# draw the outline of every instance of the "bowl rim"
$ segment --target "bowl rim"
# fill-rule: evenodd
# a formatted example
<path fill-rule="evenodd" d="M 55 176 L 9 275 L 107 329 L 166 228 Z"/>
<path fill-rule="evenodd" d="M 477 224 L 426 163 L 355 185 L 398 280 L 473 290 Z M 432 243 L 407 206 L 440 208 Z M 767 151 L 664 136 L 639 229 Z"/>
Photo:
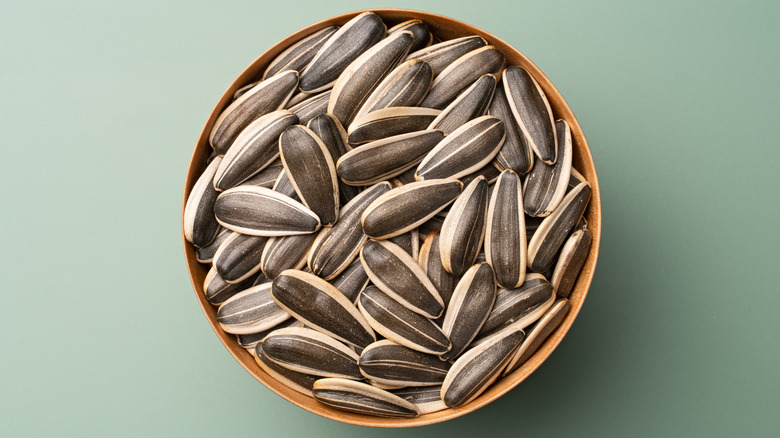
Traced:
<path fill-rule="evenodd" d="M 293 32 L 262 53 L 236 77 L 212 109 L 199 135 L 187 168 L 182 205 L 182 238 L 188 271 L 198 302 L 214 332 L 231 355 L 246 371 L 267 388 L 284 399 L 312 413 L 337 421 L 354 425 L 391 428 L 430 425 L 459 417 L 483 407 L 513 389 L 534 372 L 554 351 L 568 332 L 581 309 L 593 280 L 600 247 L 601 229 L 601 198 L 594 161 L 581 127 L 568 104 L 546 75 L 520 51 L 498 37 L 477 27 L 453 18 L 434 13 L 402 8 L 370 8 L 344 13 L 324 19 Z M 479 35 L 502 51 L 507 59 L 507 65 L 520 65 L 528 71 L 540 85 L 547 96 L 555 116 L 564 119 L 570 125 L 574 147 L 574 160 L 578 170 L 583 174 L 591 185 L 591 198 L 585 214 L 592 237 L 591 248 L 576 283 L 569 296 L 570 310 L 561 324 L 525 363 L 506 376 L 500 378 L 478 397 L 465 405 L 411 418 L 396 419 L 376 417 L 340 411 L 319 403 L 309 396 L 293 391 L 271 377 L 256 364 L 252 355 L 238 344 L 235 336 L 222 331 L 216 320 L 216 308 L 207 301 L 203 292 L 203 281 L 208 268 L 197 262 L 194 246 L 187 242 L 183 230 L 184 209 L 192 187 L 204 168 L 211 149 L 207 138 L 219 113 L 228 105 L 237 89 L 260 78 L 267 64 L 292 43 L 318 30 L 336 24 L 341 24 L 364 12 L 376 12 L 387 24 L 413 19 L 421 19 L 433 29 L 450 34 Z"/>

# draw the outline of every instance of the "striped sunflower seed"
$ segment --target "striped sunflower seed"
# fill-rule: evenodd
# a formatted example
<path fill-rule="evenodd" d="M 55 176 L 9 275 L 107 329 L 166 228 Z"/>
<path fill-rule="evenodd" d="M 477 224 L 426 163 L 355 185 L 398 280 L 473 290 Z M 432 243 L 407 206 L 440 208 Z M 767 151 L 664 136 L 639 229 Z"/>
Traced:
<path fill-rule="evenodd" d="M 421 103 L 428 91 L 433 80 L 433 72 L 429 64 L 424 61 L 414 59 L 403 62 L 387 75 L 369 95 L 354 117 L 358 118 L 371 112 L 390 107 L 414 107 Z"/>
<path fill-rule="evenodd" d="M 315 330 L 303 327 L 295 328 L 288 327 L 272 331 L 263 341 L 263 351 L 270 360 L 284 367 L 296 372 L 324 377 L 338 377 L 349 379 L 362 380 L 363 376 L 358 366 L 359 357 L 352 349 L 330 337 Z"/>
<path fill-rule="evenodd" d="M 499 290 L 492 310 L 480 331 L 478 337 L 484 339 L 510 326 L 524 329 L 541 317 L 554 302 L 555 296 L 552 286 L 541 274 L 530 273 L 526 276 L 526 280 L 521 287 L 514 289 L 505 289 Z"/>
<path fill-rule="evenodd" d="M 482 263 L 469 268 L 456 286 L 442 324 L 442 330 L 452 342 L 452 348 L 446 353 L 441 355 L 441 359 L 446 361 L 455 359 L 465 350 L 478 333 L 488 317 L 496 299 L 496 287 L 492 268 L 486 263 Z"/>
<path fill-rule="evenodd" d="M 419 226 L 430 219 L 455 200 L 462 190 L 462 183 L 454 179 L 432 179 L 404 185 L 391 190 L 374 200 L 362 214 L 361 221 L 364 232 L 370 237 L 377 239 L 387 239 L 407 232 Z"/>
<path fill-rule="evenodd" d="M 305 68 L 330 37 L 338 30 L 338 26 L 331 26 L 320 30 L 298 41 L 290 46 L 270 62 L 263 75 L 263 79 L 271 77 L 281 72 L 289 70 L 294 70 L 300 72 Z"/>
<path fill-rule="evenodd" d="M 557 162 L 553 165 L 549 165 L 543 162 L 537 164 L 526 177 L 523 185 L 524 187 L 523 202 L 525 211 L 529 216 L 544 217 L 549 216 L 563 198 L 566 193 L 571 174 L 572 150 L 572 141 L 570 129 L 567 123 L 562 120 L 556 120 L 557 136 Z"/>
<path fill-rule="evenodd" d="M 230 298 L 240 292 L 252 286 L 255 279 L 252 277 L 240 283 L 232 284 L 225 282 L 219 275 L 216 269 L 212 266 L 205 277 L 203 287 L 206 298 L 211 304 L 217 306 L 223 303 Z"/>
<path fill-rule="evenodd" d="M 495 381 L 520 344 L 524 336 L 524 332 L 519 327 L 505 331 L 474 348 L 468 350 L 456 360 L 443 382 L 441 392 L 441 398 L 448 407 L 456 407 L 464 405 L 478 396 L 490 385 Z"/>
<path fill-rule="evenodd" d="M 439 129 L 447 133 L 451 133 L 462 125 L 473 119 L 484 115 L 490 105 L 496 86 L 496 77 L 492 74 L 485 74 L 479 78 L 442 111 L 440 115 L 432 122 L 428 129 Z"/>
<path fill-rule="evenodd" d="M 502 79 L 501 83 L 496 89 L 487 114 L 489 114 L 502 120 L 505 124 L 506 136 L 504 144 L 496 157 L 495 162 L 499 170 L 513 170 L 519 175 L 523 175 L 529 172 L 534 166 L 534 152 L 527 143 L 526 138 L 521 129 L 516 121 L 509 103 L 504 86 L 505 80 Z"/>
<path fill-rule="evenodd" d="M 199 263 L 207 264 L 211 264 L 216 253 L 219 247 L 230 234 L 234 233 L 226 228 L 220 226 L 216 238 L 210 243 L 196 250 L 196 258 Z"/>
<path fill-rule="evenodd" d="M 452 205 L 449 213 L 444 220 L 439 243 L 442 263 L 445 270 L 457 276 L 461 275 L 473 265 L 476 258 L 481 250 L 486 229 L 486 218 L 488 207 L 488 183 L 484 177 L 479 176 L 470 183 Z"/>
<path fill-rule="evenodd" d="M 537 82 L 524 68 L 516 66 L 510 66 L 505 69 L 503 79 L 504 87 L 510 107 L 515 119 L 523 134 L 527 143 L 539 158 L 547 164 L 553 164 L 557 161 L 556 152 L 556 131 L 554 125 L 553 113 L 546 96 Z"/>
<path fill-rule="evenodd" d="M 489 185 L 493 185 L 497 179 L 501 172 L 495 165 L 494 163 L 490 163 L 482 168 L 472 173 L 458 179 L 466 186 L 470 184 L 476 177 L 482 176 L 486 179 Z"/>
<path fill-rule="evenodd" d="M 296 124 L 298 120 L 296 115 L 287 110 L 278 110 L 262 116 L 251 123 L 240 133 L 227 151 L 214 177 L 214 186 L 219 192 L 236 186 L 267 167 L 279 157 L 279 149 L 278 142 L 280 134 L 289 127 Z"/>
<path fill-rule="evenodd" d="M 346 69 L 340 74 L 333 87 L 328 105 L 328 111 L 341 121 L 343 125 L 348 126 L 361 106 L 386 75 L 390 73 L 405 57 L 412 42 L 412 34 L 406 31 L 402 31 L 381 41 L 369 49 L 348 65 Z"/>
<path fill-rule="evenodd" d="M 313 397 L 312 390 L 314 384 L 320 377 L 296 372 L 281 366 L 272 361 L 265 355 L 262 342 L 259 342 L 256 347 L 254 357 L 256 362 L 261 368 L 265 372 L 271 377 L 285 386 L 305 395 Z"/>
<path fill-rule="evenodd" d="M 430 45 L 433 41 L 433 37 L 427 25 L 422 21 L 418 19 L 413 19 L 400 23 L 387 30 L 387 35 L 389 36 L 395 33 L 406 31 L 412 32 L 413 37 L 413 41 L 409 51 L 416 51 L 424 48 Z"/>
<path fill-rule="evenodd" d="M 332 226 L 338 217 L 340 203 L 338 192 L 338 183 L 335 164 L 327 147 L 317 135 L 308 128 L 301 125 L 295 125 L 288 128 L 280 135 L 279 140 L 280 155 L 287 175 L 304 205 L 312 210 L 319 218 L 322 226 L 327 227 Z"/>
<path fill-rule="evenodd" d="M 522 189 L 519 177 L 511 169 L 502 172 L 495 184 L 488 209 L 485 243 L 485 254 L 486 258 L 495 271 L 497 283 L 506 288 L 515 288 L 523 284 L 525 278 L 527 253 L 526 248 L 526 236 L 522 197 Z"/>
<path fill-rule="evenodd" d="M 273 185 L 272 190 L 290 198 L 296 201 L 301 201 L 297 194 L 294 187 L 285 170 L 282 170 Z"/>
<path fill-rule="evenodd" d="M 356 260 L 343 271 L 335 278 L 331 282 L 331 284 L 344 294 L 350 302 L 356 303 L 359 294 L 368 284 L 369 280 L 367 275 L 360 260 Z"/>
<path fill-rule="evenodd" d="M 259 236 L 251 236 L 233 232 L 230 236 L 227 237 L 214 256 L 213 264 L 222 279 L 228 283 L 238 283 L 243 281 L 260 271 L 261 265 L 261 256 L 268 239 L 267 237 Z"/>
<path fill-rule="evenodd" d="M 243 234 L 263 236 L 277 236 L 312 233 L 320 228 L 320 221 L 317 215 L 300 203 L 277 192 L 262 187 L 250 186 L 239 186 L 228 190 L 219 195 L 214 205 L 214 213 L 219 223 L 224 227 Z"/>
<path fill-rule="evenodd" d="M 360 221 L 361 215 L 374 200 L 390 190 L 390 184 L 386 182 L 381 182 L 367 189 L 359 194 L 342 209 L 339 219 L 332 228 L 321 231 L 309 252 L 308 265 L 314 274 L 327 280 L 331 280 L 338 275 L 352 263 L 363 245 L 368 238 L 363 231 Z"/>
<path fill-rule="evenodd" d="M 428 234 L 420 248 L 418 260 L 419 264 L 436 289 L 440 294 L 446 308 L 448 307 L 454 290 L 459 278 L 446 271 L 442 265 L 439 251 L 439 247 L 440 236 L 439 231 L 434 231 Z M 444 319 L 440 318 L 437 322 L 441 323 Z"/>
<path fill-rule="evenodd" d="M 381 139 L 411 132 L 425 130 L 436 117 L 440 114 L 439 110 L 429 108 L 409 107 L 390 107 L 371 112 L 357 118 L 350 124 L 348 140 L 350 145 L 356 146 Z"/>
<path fill-rule="evenodd" d="M 290 269 L 301 269 L 305 266 L 307 253 L 312 245 L 317 236 L 316 232 L 311 234 L 273 237 L 269 239 L 262 253 L 260 267 L 267 278 L 274 279 L 285 270 Z"/>
<path fill-rule="evenodd" d="M 243 185 L 251 185 L 263 187 L 271 189 L 279 176 L 282 171 L 283 173 L 283 166 L 280 161 L 276 161 L 255 175 L 244 181 Z"/>
<path fill-rule="evenodd" d="M 408 309 L 375 286 L 370 286 L 362 291 L 358 299 L 358 304 L 360 311 L 376 332 L 393 341 L 416 351 L 437 355 L 445 354 L 451 347 L 450 341 L 437 325 L 427 318 Z"/>
<path fill-rule="evenodd" d="M 342 293 L 326 281 L 312 274 L 295 270 L 286 270 L 273 281 L 272 294 L 273 300 L 289 313 L 306 325 L 323 333 L 352 345 L 363 347 L 376 341 L 375 334 L 364 317 Z M 316 302 L 316 306 L 311 305 Z"/>
<path fill-rule="evenodd" d="M 360 368 L 360 372 L 368 379 L 379 384 L 404 387 L 409 386 L 430 386 L 441 385 L 451 365 L 441 360 L 436 356 L 415 351 L 389 340 L 385 339 L 371 344 L 365 348 L 360 356 L 358 364 Z"/>
<path fill-rule="evenodd" d="M 432 150 L 428 154 L 419 165 L 415 175 L 416 180 L 422 180 L 444 178 L 459 178 L 470 174 L 484 167 L 491 162 L 502 146 L 505 138 L 505 129 L 502 121 L 492 116 L 482 116 L 468 122 L 451 133 Z"/>
<path fill-rule="evenodd" d="M 218 154 L 224 155 L 243 129 L 247 127 L 251 122 L 264 115 L 283 108 L 298 84 L 298 73 L 294 71 L 288 71 L 261 82 L 234 101 L 222 112 L 215 122 L 209 136 L 209 142 Z"/>
<path fill-rule="evenodd" d="M 528 267 L 535 272 L 545 272 L 554 262 L 557 254 L 569 234 L 579 221 L 585 210 L 591 195 L 591 189 L 588 183 L 581 183 L 566 195 L 552 214 L 544 219 L 528 243 Z"/>
<path fill-rule="evenodd" d="M 212 182 L 215 174 L 221 162 L 222 157 L 216 157 L 206 168 L 196 182 L 191 191 L 186 202 L 183 217 L 183 224 L 185 239 L 197 247 L 204 247 L 214 240 L 219 229 L 219 225 L 213 212 L 215 202 L 219 194 L 214 188 Z"/>
<path fill-rule="evenodd" d="M 482 37 L 476 36 L 468 36 L 437 43 L 409 54 L 407 59 L 416 59 L 423 60 L 429 63 L 433 70 L 435 76 L 439 75 L 442 71 L 459 58 L 464 55 L 487 45 L 487 43 Z"/>
<path fill-rule="evenodd" d="M 337 165 L 337 172 L 342 181 L 350 185 L 364 186 L 377 183 L 399 175 L 410 169 L 414 168 L 435 146 L 445 138 L 444 132 L 436 130 L 429 130 L 402 134 L 372 142 L 351 150 L 339 159 Z"/>
<path fill-rule="evenodd" d="M 502 376 L 510 373 L 526 362 L 538 349 L 551 333 L 555 331 L 564 319 L 570 307 L 567 299 L 558 299 L 550 308 L 536 323 L 527 330 L 527 335 L 523 340 L 520 346 L 502 373 Z"/>
<path fill-rule="evenodd" d="M 333 116 L 329 114 L 322 114 L 310 120 L 307 125 L 323 142 L 328 148 L 334 163 L 337 163 L 338 159 L 351 149 L 347 140 L 348 139 L 346 131 L 339 121 Z M 343 206 L 360 193 L 360 188 L 349 185 L 338 179 L 340 204 Z"/>
<path fill-rule="evenodd" d="M 497 74 L 504 66 L 504 55 L 492 45 L 488 45 L 465 54 L 453 62 L 438 74 L 435 78 L 426 97 L 420 105 L 426 107 L 442 109 L 449 104 L 464 90 L 485 74 Z"/>
<path fill-rule="evenodd" d="M 288 108 L 292 112 L 298 116 L 300 124 L 306 124 L 317 116 L 326 113 L 331 91 L 328 90 L 321 93 L 309 96 L 304 100 Z"/>
<path fill-rule="evenodd" d="M 587 258 L 591 246 L 592 238 L 590 231 L 586 229 L 576 231 L 571 235 L 562 248 L 551 278 L 551 283 L 556 292 L 556 295 L 561 298 L 568 298 L 571 291 Z"/>
<path fill-rule="evenodd" d="M 252 354 L 258 345 L 267 335 L 276 330 L 288 327 L 303 327 L 303 324 L 299 321 L 293 318 L 289 318 L 281 323 L 269 329 L 249 334 L 243 334 L 237 335 L 237 340 L 240 346 L 248 350 Z"/>
<path fill-rule="evenodd" d="M 421 415 L 437 412 L 448 408 L 441 399 L 441 385 L 437 386 L 421 387 L 412 387 L 400 389 L 392 391 L 393 394 L 398 396 L 415 405 L 419 410 Z"/>
<path fill-rule="evenodd" d="M 271 328 L 291 317 L 288 313 L 274 302 L 271 297 L 271 283 L 265 283 L 242 291 L 230 298 L 220 305 L 217 311 L 217 321 L 222 329 L 226 332 L 234 334 L 249 334 Z"/>
<path fill-rule="evenodd" d="M 392 298 L 407 308 L 426 317 L 435 319 L 442 315 L 444 308 L 444 303 L 435 287 L 414 258 L 397 245 L 387 240 L 383 241 L 370 240 L 363 245 L 360 254 L 360 259 L 371 282 Z"/>
<path fill-rule="evenodd" d="M 350 20 L 330 36 L 301 74 L 300 90 L 309 93 L 321 91 L 330 88 L 339 76 L 347 67 L 351 63 L 363 53 L 382 39 L 386 31 L 386 26 L 376 14 L 367 12 L 359 15 Z"/>
<path fill-rule="evenodd" d="M 398 417 L 405 418 L 419 416 L 419 411 L 415 405 L 385 390 L 380 389 L 365 383 L 345 379 L 333 378 L 325 378 L 315 381 L 313 388 L 313 396 L 317 401 L 334 408 L 366 415 L 372 415 L 384 417 Z"/>
<path fill-rule="evenodd" d="M 572 167 L 568 185 L 567 188 L 567 193 L 573 189 L 581 183 L 588 183 L 587 179 L 578 171 Z"/>
<path fill-rule="evenodd" d="M 248 91 L 261 82 L 262 81 L 255 81 L 244 86 L 235 91 L 233 96 L 233 100 L 237 99 L 243 95 Z"/>

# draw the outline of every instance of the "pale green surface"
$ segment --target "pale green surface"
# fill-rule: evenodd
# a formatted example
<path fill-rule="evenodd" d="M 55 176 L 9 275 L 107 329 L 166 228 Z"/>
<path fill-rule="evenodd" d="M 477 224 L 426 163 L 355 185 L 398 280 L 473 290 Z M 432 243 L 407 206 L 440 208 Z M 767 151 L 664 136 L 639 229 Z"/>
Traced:
<path fill-rule="evenodd" d="M 780 14 L 776 1 L 728 5 L 709 2 L 519 2 L 509 7 L 485 1 L 402 2 L 395 4 L 452 16 L 490 31 L 523 51 L 546 73 L 571 105 L 589 140 L 600 176 L 604 212 L 602 250 L 592 290 L 572 331 L 546 364 L 520 387 L 486 408 L 446 424 L 403 431 L 370 430 L 336 423 L 301 410 L 262 387 L 230 357 L 208 325 L 197 304 L 186 271 L 180 237 L 180 203 L 186 167 L 198 132 L 218 97 L 245 66 L 273 43 L 309 23 L 350 10 L 383 5 L 373 1 L 266 2 L 254 1 L 212 4 L 137 2 L 127 4 L 74 1 L 1 5 L 0 117 L 4 121 L 1 224 L 6 236 L 0 256 L 4 300 L 0 327 L 5 334 L 0 371 L 0 436 L 345 436 L 641 436 L 776 436 L 780 428 L 780 344 L 777 340 L 779 218 L 777 106 L 780 100 L 777 20 Z"/>

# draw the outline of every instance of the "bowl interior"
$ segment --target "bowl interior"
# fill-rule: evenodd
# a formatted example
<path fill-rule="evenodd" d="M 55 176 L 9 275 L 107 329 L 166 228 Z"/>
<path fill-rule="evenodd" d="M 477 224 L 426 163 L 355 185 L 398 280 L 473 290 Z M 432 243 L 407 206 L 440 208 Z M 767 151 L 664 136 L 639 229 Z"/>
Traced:
<path fill-rule="evenodd" d="M 386 21 L 388 27 L 409 19 L 416 18 L 423 20 L 434 34 L 445 40 L 470 35 L 480 35 L 504 53 L 508 65 L 521 65 L 536 79 L 546 94 L 556 118 L 564 119 L 571 127 L 574 151 L 573 166 L 584 175 L 592 186 L 592 196 L 585 214 L 593 239 L 590 252 L 578 279 L 569 297 L 570 311 L 559 327 L 526 363 L 507 376 L 498 380 L 477 398 L 462 407 L 440 411 L 410 419 L 394 419 L 366 416 L 337 410 L 321 404 L 309 397 L 287 388 L 264 372 L 245 349 L 239 346 L 235 337 L 221 330 L 216 320 L 216 309 L 206 300 L 202 285 L 209 267 L 197 262 L 194 247 L 184 240 L 185 255 L 190 275 L 197 298 L 208 320 L 218 337 L 233 356 L 250 374 L 275 393 L 298 406 L 324 417 L 351 424 L 380 427 L 407 427 L 438 423 L 469 413 L 489 403 L 515 387 L 540 366 L 556 347 L 572 325 L 582 305 L 593 277 L 599 249 L 601 229 L 601 205 L 598 181 L 592 157 L 582 130 L 568 105 L 546 76 L 518 50 L 491 34 L 468 24 L 440 15 L 405 9 L 370 9 Z M 258 57 L 236 78 L 213 109 L 200 134 L 187 171 L 182 209 L 197 178 L 204 170 L 211 148 L 208 142 L 208 135 L 219 114 L 230 102 L 233 94 L 237 89 L 260 78 L 266 65 L 292 43 L 322 28 L 336 24 L 341 25 L 363 11 L 357 11 L 329 18 L 304 28 L 285 38 Z"/>

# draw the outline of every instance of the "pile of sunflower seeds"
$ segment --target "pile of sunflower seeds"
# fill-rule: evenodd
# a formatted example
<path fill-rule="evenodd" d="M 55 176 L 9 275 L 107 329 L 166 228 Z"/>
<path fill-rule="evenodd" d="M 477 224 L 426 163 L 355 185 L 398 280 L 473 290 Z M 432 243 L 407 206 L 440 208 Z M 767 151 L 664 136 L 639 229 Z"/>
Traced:
<path fill-rule="evenodd" d="M 583 215 L 591 195 L 590 183 L 572 167 L 572 136 L 566 121 L 556 120 L 545 95 L 535 79 L 520 66 L 506 66 L 503 53 L 477 35 L 439 42 L 422 20 L 409 20 L 389 29 L 374 13 L 363 13 L 342 26 L 322 29 L 292 45 L 272 61 L 260 79 L 241 88 L 214 124 L 209 140 L 214 152 L 187 200 L 184 216 L 185 237 L 197 248 L 198 262 L 212 265 L 203 285 L 207 300 L 218 308 L 218 324 L 254 356 L 259 366 L 276 380 L 327 405 L 362 414 L 392 417 L 411 417 L 469 403 L 497 379 L 519 368 L 560 324 L 570 308 L 567 299 L 589 252 L 591 236 Z"/>

